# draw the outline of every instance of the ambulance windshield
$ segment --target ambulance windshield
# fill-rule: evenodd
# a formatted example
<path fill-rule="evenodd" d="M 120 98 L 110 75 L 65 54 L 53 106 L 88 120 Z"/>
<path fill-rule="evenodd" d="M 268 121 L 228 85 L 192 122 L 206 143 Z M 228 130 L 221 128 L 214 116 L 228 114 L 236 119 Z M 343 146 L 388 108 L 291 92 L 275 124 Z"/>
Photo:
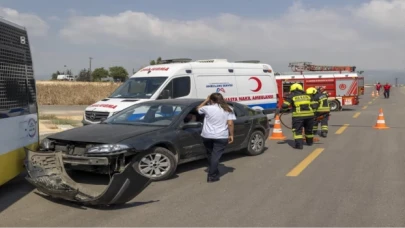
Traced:
<path fill-rule="evenodd" d="M 158 89 L 165 81 L 168 77 L 133 77 L 135 78 L 131 78 L 114 91 L 110 98 L 130 98 L 149 99 Z"/>

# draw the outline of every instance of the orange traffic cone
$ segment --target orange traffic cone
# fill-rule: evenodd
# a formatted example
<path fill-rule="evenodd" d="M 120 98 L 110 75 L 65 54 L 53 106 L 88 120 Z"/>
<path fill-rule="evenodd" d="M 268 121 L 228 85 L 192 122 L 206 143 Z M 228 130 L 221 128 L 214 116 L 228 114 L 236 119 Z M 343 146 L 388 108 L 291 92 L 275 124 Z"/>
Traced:
<path fill-rule="evenodd" d="M 373 127 L 376 129 L 387 129 L 390 127 L 386 126 L 384 117 L 382 108 L 380 108 L 379 113 L 377 120 L 377 122 L 375 126 Z"/>
<path fill-rule="evenodd" d="M 375 95 L 373 90 L 371 95 L 372 95 L 373 98 Z"/>
<path fill-rule="evenodd" d="M 268 138 L 272 140 L 283 140 L 287 138 L 283 135 L 281 125 L 280 119 L 278 113 L 275 118 L 275 123 L 273 129 L 272 136 Z"/>

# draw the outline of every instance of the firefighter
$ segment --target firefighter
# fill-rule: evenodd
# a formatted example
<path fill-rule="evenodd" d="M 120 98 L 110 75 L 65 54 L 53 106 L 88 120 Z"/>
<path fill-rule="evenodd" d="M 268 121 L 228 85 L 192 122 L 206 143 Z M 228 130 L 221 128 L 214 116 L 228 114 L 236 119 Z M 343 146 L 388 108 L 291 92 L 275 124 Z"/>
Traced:
<path fill-rule="evenodd" d="M 321 127 L 321 132 L 320 136 L 326 138 L 328 133 L 328 121 L 330 112 L 330 108 L 328 100 L 328 92 L 324 91 L 322 87 L 320 87 L 314 96 L 314 100 L 318 101 L 319 103 L 318 109 L 316 111 L 316 116 L 322 116 L 324 117 L 319 120 L 315 120 L 313 128 L 313 133 L 315 136 L 318 132 L 318 126 L 320 123 Z"/>
<path fill-rule="evenodd" d="M 295 142 L 294 149 L 303 149 L 303 141 L 302 128 L 305 128 L 305 133 L 307 145 L 313 145 L 313 135 L 312 131 L 314 122 L 313 120 L 314 116 L 314 111 L 318 106 L 317 102 L 312 102 L 312 98 L 304 92 L 303 88 L 301 84 L 296 83 L 290 86 L 290 94 L 284 101 L 281 108 L 284 111 L 288 110 L 291 105 L 292 109 L 292 129 L 293 135 Z"/>

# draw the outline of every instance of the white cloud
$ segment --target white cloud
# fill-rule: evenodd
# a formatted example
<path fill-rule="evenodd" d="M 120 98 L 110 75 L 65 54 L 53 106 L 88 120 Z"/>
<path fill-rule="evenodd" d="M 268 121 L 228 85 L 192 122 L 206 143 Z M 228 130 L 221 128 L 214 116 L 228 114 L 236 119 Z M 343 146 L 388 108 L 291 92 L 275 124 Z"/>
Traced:
<path fill-rule="evenodd" d="M 2 17 L 10 21 L 20 25 L 26 27 L 29 35 L 38 36 L 44 36 L 47 34 L 49 27 L 47 23 L 40 17 L 36 15 L 27 13 L 21 13 L 16 10 L 8 8 L 4 8 L 0 6 L 0 17 Z"/>
<path fill-rule="evenodd" d="M 295 3 L 285 14 L 277 18 L 262 19 L 244 18 L 236 15 L 224 14 L 214 18 L 204 18 L 186 21 L 172 20 L 163 20 L 155 16 L 140 12 L 126 11 L 116 15 L 84 16 L 73 15 L 66 26 L 59 32 L 62 37 L 76 44 L 113 45 L 136 50 L 144 53 L 150 50 L 163 56 L 191 57 L 194 59 L 210 55 L 236 59 L 258 59 L 271 63 L 275 62 L 287 65 L 289 61 L 309 61 L 322 64 L 353 64 L 363 68 L 379 69 L 390 68 L 403 69 L 405 54 L 405 0 L 382 1 L 373 0 L 368 3 L 361 5 L 356 8 L 333 8 L 309 9 L 299 3 Z"/>

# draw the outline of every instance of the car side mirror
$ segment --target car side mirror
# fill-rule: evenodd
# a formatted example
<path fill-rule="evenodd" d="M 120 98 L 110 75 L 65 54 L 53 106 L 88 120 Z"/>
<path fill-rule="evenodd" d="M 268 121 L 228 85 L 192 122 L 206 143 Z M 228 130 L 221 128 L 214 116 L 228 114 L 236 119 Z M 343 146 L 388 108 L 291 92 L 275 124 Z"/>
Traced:
<path fill-rule="evenodd" d="M 163 90 L 161 94 L 159 95 L 159 99 L 166 99 L 170 98 L 170 91 L 168 90 Z"/>
<path fill-rule="evenodd" d="M 184 124 L 182 128 L 184 129 L 195 128 L 199 128 L 203 126 L 204 125 L 200 122 L 190 122 L 185 124 Z"/>

